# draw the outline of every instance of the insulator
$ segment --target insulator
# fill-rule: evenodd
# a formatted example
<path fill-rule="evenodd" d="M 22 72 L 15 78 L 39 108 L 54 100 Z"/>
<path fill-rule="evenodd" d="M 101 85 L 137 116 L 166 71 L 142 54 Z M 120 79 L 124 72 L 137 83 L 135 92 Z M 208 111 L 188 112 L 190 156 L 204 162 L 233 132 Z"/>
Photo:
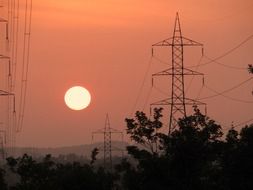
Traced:
<path fill-rule="evenodd" d="M 152 76 L 152 82 L 151 80 L 152 88 L 154 83 L 154 78 Z"/>
<path fill-rule="evenodd" d="M 14 94 L 13 103 L 13 113 L 16 113 L 16 104 L 15 106 L 16 103 L 15 96 Z"/>
<path fill-rule="evenodd" d="M 9 58 L 9 76 L 11 76 L 11 62 Z"/>
<path fill-rule="evenodd" d="M 7 22 L 6 25 L 6 40 L 9 40 L 9 27 Z"/>
<path fill-rule="evenodd" d="M 205 115 L 207 115 L 207 106 L 205 104 Z"/>
<path fill-rule="evenodd" d="M 202 45 L 202 58 L 204 55 L 204 49 Z"/>
<path fill-rule="evenodd" d="M 153 48 L 152 46 L 151 52 L 152 58 L 154 54 L 154 52 Z"/>
<path fill-rule="evenodd" d="M 205 80 L 203 75 L 202 82 L 202 86 L 205 86 Z"/>

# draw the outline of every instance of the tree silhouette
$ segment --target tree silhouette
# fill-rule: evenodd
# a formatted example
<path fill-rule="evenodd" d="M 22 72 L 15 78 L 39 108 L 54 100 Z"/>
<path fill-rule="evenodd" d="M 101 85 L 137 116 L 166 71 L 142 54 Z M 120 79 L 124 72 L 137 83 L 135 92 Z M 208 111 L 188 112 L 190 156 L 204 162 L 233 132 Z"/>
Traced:
<path fill-rule="evenodd" d="M 91 161 L 90 163 L 92 166 L 97 159 L 96 156 L 98 155 L 99 151 L 97 147 L 93 149 L 91 153 Z"/>
<path fill-rule="evenodd" d="M 178 124 L 178 128 L 169 136 L 167 142 L 165 143 L 166 151 L 170 160 L 170 171 L 174 180 L 172 185 L 177 189 L 219 189 L 219 181 L 216 181 L 216 178 L 219 178 L 217 171 L 219 167 L 218 157 L 221 152 L 221 136 L 222 138 L 221 126 L 215 123 L 215 121 L 210 119 L 206 116 L 200 113 L 200 112 L 196 107 L 193 115 L 179 120 Z"/>
<path fill-rule="evenodd" d="M 99 189 L 104 190 L 108 190 L 112 189 L 113 183 L 113 178 L 111 174 L 106 172 L 103 168 L 99 168 L 95 171 L 90 165 L 86 164 L 82 165 L 77 162 L 62 164 L 56 163 L 52 161 L 52 156 L 48 155 L 40 162 L 35 161 L 32 157 L 25 154 L 22 158 L 18 158 L 16 159 L 12 158 L 8 158 L 7 162 L 12 172 L 20 176 L 20 180 L 18 184 L 14 187 L 11 188 L 14 190 L 69 190 L 82 190 L 84 189 L 95 190 Z"/>
<path fill-rule="evenodd" d="M 253 189 L 253 124 L 245 127 L 238 131 L 232 127 L 223 139 L 222 128 L 215 121 L 204 115 L 195 106 L 193 115 L 179 119 L 177 128 L 170 134 L 164 134 L 158 131 L 163 127 L 161 120 L 162 116 L 162 109 L 154 109 L 153 116 L 149 118 L 142 112 L 136 112 L 135 118 L 131 119 L 126 119 L 127 125 L 127 132 L 136 145 L 127 147 L 127 151 L 131 157 L 124 158 L 120 164 L 116 166 L 114 170 L 110 172 L 94 164 L 98 150 L 94 149 L 91 154 L 91 164 L 82 164 L 78 162 L 58 163 L 50 155 L 46 155 L 41 161 L 36 161 L 30 156 L 26 154 L 19 158 L 7 158 L 8 173 L 10 170 L 14 175 L 18 176 L 18 183 L 11 187 L 7 187 L 5 180 L 5 171 L 0 168 L 0 189 L 3 190 L 71 190 L 81 190 L 85 189 L 94 190 L 110 190 L 114 189 L 127 190 L 162 190 L 166 189 L 175 190 L 211 190 L 215 189 L 220 190 L 239 190 L 237 189 L 249 190 Z"/>
<path fill-rule="evenodd" d="M 223 175 L 227 183 L 227 188 L 233 190 L 237 189 L 241 189 L 248 190 L 253 188 L 253 162 L 252 164 L 253 156 L 253 125 L 249 125 L 251 126 L 246 126 L 242 128 L 239 134 L 233 128 L 228 134 L 226 140 L 227 142 L 224 151 L 222 159 L 223 171 Z"/>
<path fill-rule="evenodd" d="M 157 132 L 162 126 L 161 120 L 162 115 L 161 113 L 162 109 L 155 109 L 154 112 L 153 120 L 149 119 L 143 112 L 136 112 L 135 119 L 126 119 L 127 123 L 127 131 L 133 141 L 145 146 L 147 149 L 142 149 L 136 146 L 131 146 L 127 147 L 128 152 L 137 162 L 137 166 L 133 167 L 126 161 L 118 168 L 122 175 L 121 179 L 125 185 L 125 189 L 132 189 L 132 180 L 128 179 L 137 179 L 134 185 L 135 189 L 215 189 L 222 189 L 220 185 L 222 181 L 218 179 L 221 177 L 219 157 L 222 152 L 223 144 L 221 140 L 222 135 L 221 126 L 217 124 L 206 116 L 201 114 L 199 110 L 195 108 L 195 113 L 191 116 L 179 120 L 178 124 L 178 128 L 169 135 L 168 135 Z M 158 151 L 154 151 L 154 146 L 158 146 Z"/>
<path fill-rule="evenodd" d="M 1 167 L 0 169 L 0 189 L 3 190 L 7 190 L 7 186 L 4 179 L 5 172 Z"/>
<path fill-rule="evenodd" d="M 249 63 L 248 68 L 249 73 L 253 74 L 253 67 L 251 63 L 250 65 Z"/>
<path fill-rule="evenodd" d="M 127 127 L 127 134 L 130 134 L 130 138 L 137 143 L 143 146 L 154 155 L 157 151 L 156 146 L 159 141 L 159 138 L 162 134 L 157 131 L 162 127 L 162 123 L 160 120 L 162 116 L 161 111 L 162 113 L 162 108 L 159 109 L 155 108 L 154 111 L 153 120 L 149 119 L 146 115 L 145 113 L 137 111 L 135 117 L 135 119 L 126 119 Z"/>

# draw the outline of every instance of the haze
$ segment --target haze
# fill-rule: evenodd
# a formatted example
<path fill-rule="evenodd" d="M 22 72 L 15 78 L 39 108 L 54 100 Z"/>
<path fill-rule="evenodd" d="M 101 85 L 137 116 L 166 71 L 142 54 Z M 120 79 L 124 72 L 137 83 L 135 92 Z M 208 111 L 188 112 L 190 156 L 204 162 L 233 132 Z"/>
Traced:
<path fill-rule="evenodd" d="M 100 0 L 38 0 L 34 2 L 32 23 L 31 56 L 26 110 L 23 131 L 18 134 L 17 145 L 21 146 L 50 147 L 91 143 L 91 132 L 103 127 L 106 113 L 109 113 L 112 127 L 121 130 L 125 129 L 124 119 L 131 116 L 133 110 L 143 110 L 149 113 L 149 105 L 144 106 L 144 102 L 151 85 L 151 74 L 169 67 L 153 60 L 137 105 L 134 107 L 151 55 L 151 45 L 172 35 L 176 11 L 179 13 L 183 35 L 204 44 L 206 55 L 212 58 L 216 58 L 236 46 L 248 37 L 253 34 L 253 27 L 252 23 L 253 15 L 253 2 L 249 0 L 208 0 L 204 1 L 198 0 L 171 1 L 157 0 L 110 0 L 106 1 Z M 236 124 L 252 118 L 252 108 L 253 104 L 237 102 L 228 100 L 223 97 L 218 97 L 205 100 L 208 106 L 208 115 L 223 125 L 225 129 L 233 123 Z M 216 90 L 220 92 L 233 86 L 250 77 L 246 70 L 230 69 L 213 63 L 199 68 L 199 71 L 205 73 L 205 83 Z M 84 86 L 91 92 L 92 100 L 91 104 L 87 109 L 80 111 L 73 111 L 66 107 L 64 100 L 64 94 L 69 87 L 78 85 Z M 253 38 L 230 54 L 219 60 L 223 64 L 239 67 L 246 67 L 253 62 Z M 235 98 L 252 101 L 252 81 L 227 95 Z M 188 56 L 190 61 L 186 61 L 185 65 L 196 65 L 201 56 L 201 50 L 195 49 L 193 54 Z M 201 88 L 201 78 L 195 78 L 188 96 L 196 96 L 196 92 Z M 165 96 L 153 90 L 148 104 Z M 156 48 L 157 56 L 170 63 L 170 51 L 168 51 L 168 61 L 161 50 Z M 166 91 L 168 90 L 164 80 L 160 84 L 158 78 L 155 83 Z M 210 91 L 204 89 L 200 97 L 214 95 Z M 163 116 L 168 117 L 165 111 Z M 207 61 L 203 57 L 203 62 Z"/>

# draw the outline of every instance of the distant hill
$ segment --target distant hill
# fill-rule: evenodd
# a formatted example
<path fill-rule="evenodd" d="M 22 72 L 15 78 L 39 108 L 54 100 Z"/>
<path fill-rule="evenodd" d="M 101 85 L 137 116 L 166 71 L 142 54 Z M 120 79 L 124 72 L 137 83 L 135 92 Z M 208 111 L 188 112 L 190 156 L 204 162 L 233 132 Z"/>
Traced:
<path fill-rule="evenodd" d="M 95 147 L 99 148 L 102 153 L 103 149 L 103 143 L 93 143 L 95 144 L 90 144 L 71 146 L 60 147 L 52 148 L 45 148 L 25 147 L 18 147 L 14 148 L 14 152 L 12 154 L 9 148 L 6 149 L 7 155 L 14 155 L 12 156 L 17 157 L 21 156 L 26 153 L 27 154 L 31 155 L 34 157 L 39 157 L 43 156 L 47 154 L 51 154 L 52 156 L 57 157 L 61 155 L 65 155 L 74 154 L 79 156 L 90 157 L 91 153 L 91 152 Z M 126 146 L 128 146 L 128 143 L 124 142 L 114 141 L 112 143 L 112 147 L 113 153 L 112 151 L 113 156 L 118 156 L 122 154 L 122 150 L 126 150 Z M 100 157 L 104 156 L 100 152 L 99 157 Z"/>

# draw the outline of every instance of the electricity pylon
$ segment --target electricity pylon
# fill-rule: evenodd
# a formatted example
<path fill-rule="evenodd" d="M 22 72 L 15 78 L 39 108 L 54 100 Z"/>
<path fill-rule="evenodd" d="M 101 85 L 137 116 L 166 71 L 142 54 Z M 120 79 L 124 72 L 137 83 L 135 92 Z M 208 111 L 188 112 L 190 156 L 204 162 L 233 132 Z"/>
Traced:
<path fill-rule="evenodd" d="M 1 110 L 3 110 L 3 113 L 1 113 L 1 118 L 0 118 L 2 125 L 0 128 L 0 153 L 4 159 L 4 155 L 8 152 L 4 148 L 8 147 L 10 151 L 8 153 L 13 150 L 15 142 L 15 117 L 16 113 L 15 108 L 15 93 L 11 89 L 13 74 L 13 70 L 14 55 L 17 51 L 15 38 L 14 31 L 16 31 L 17 23 L 17 9 L 13 6 L 15 3 L 10 6 L 7 5 L 7 2 L 1 2 L 0 9 L 1 16 L 0 19 L 0 24 L 3 29 L 0 34 L 1 40 L 1 46 L 3 47 L 0 51 L 0 61 L 1 67 L 6 64 L 7 71 L 7 75 L 5 70 L 1 70 L 1 76 L 7 76 L 2 78 L 1 79 L 0 94 L 1 102 Z"/>
<path fill-rule="evenodd" d="M 110 170 L 112 169 L 112 151 L 124 151 L 119 148 L 115 147 L 112 146 L 112 134 L 120 134 L 121 136 L 121 140 L 123 143 L 123 134 L 122 132 L 115 129 L 111 128 L 110 123 L 109 116 L 107 113 L 106 116 L 105 124 L 104 128 L 94 132 L 92 132 L 92 142 L 94 138 L 95 133 L 96 134 L 103 134 L 104 141 L 103 144 L 103 148 L 99 148 L 98 146 L 98 149 L 103 151 L 104 155 L 103 154 L 104 162 L 104 167 Z"/>
<path fill-rule="evenodd" d="M 170 68 L 152 75 L 152 77 L 159 76 L 172 75 L 171 93 L 171 97 L 151 104 L 151 106 L 161 106 L 170 105 L 169 129 L 169 135 L 177 126 L 178 118 L 186 117 L 186 105 L 198 106 L 199 105 L 205 105 L 205 103 L 188 98 L 185 97 L 185 84 L 184 80 L 186 75 L 202 75 L 204 74 L 189 69 L 184 67 L 184 46 L 201 46 L 203 54 L 203 44 L 197 42 L 182 36 L 181 28 L 178 14 L 177 12 L 174 28 L 173 35 L 172 37 L 152 45 L 152 47 L 157 46 L 170 46 L 172 50 L 172 67 Z"/>

